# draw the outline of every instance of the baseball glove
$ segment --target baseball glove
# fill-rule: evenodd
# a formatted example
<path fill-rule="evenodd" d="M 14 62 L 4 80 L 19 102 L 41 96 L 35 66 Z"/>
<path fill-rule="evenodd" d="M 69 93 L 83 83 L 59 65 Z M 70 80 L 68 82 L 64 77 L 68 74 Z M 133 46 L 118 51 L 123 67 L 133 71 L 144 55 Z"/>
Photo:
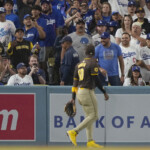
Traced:
<path fill-rule="evenodd" d="M 72 101 L 70 101 L 65 105 L 64 112 L 66 112 L 66 114 L 70 117 L 74 117 L 76 114 L 76 106 L 74 102 Z"/>

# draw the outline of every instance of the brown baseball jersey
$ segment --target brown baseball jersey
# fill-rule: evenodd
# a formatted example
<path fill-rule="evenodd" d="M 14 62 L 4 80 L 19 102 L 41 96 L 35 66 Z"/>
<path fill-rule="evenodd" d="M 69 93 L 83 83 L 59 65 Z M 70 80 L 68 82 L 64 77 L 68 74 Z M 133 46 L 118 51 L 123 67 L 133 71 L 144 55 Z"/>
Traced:
<path fill-rule="evenodd" d="M 97 60 L 94 58 L 85 58 L 81 63 L 77 64 L 75 69 L 74 76 L 74 85 L 72 85 L 76 87 L 79 86 L 81 88 L 85 88 L 94 89 L 96 87 L 95 82 L 95 76 L 99 75 L 98 74 L 98 68 L 99 68 Z"/>

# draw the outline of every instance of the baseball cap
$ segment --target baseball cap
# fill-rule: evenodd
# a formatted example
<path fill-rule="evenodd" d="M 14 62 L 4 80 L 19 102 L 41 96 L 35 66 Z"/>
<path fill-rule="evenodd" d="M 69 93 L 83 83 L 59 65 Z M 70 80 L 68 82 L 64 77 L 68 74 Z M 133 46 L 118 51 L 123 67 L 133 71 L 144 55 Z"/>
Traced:
<path fill-rule="evenodd" d="M 67 42 L 71 42 L 72 44 L 72 38 L 69 36 L 65 36 L 60 42 L 62 43 Z"/>
<path fill-rule="evenodd" d="M 150 33 L 148 33 L 146 39 L 150 40 Z"/>
<path fill-rule="evenodd" d="M 107 26 L 107 22 L 103 20 L 99 20 L 97 23 L 97 26 Z"/>
<path fill-rule="evenodd" d="M 0 7 L 0 14 L 3 13 L 7 12 L 6 11 L 4 7 Z"/>
<path fill-rule="evenodd" d="M 132 6 L 136 6 L 136 2 L 131 0 L 131 1 L 128 2 L 128 7 Z"/>
<path fill-rule="evenodd" d="M 115 21 L 110 21 L 108 24 L 109 27 L 117 27 L 118 25 L 119 24 Z"/>
<path fill-rule="evenodd" d="M 24 32 L 25 31 L 21 28 L 17 28 L 15 32 L 16 33 L 20 31 Z"/>
<path fill-rule="evenodd" d="M 146 3 L 149 3 L 150 1 L 150 0 L 145 0 Z"/>
<path fill-rule="evenodd" d="M 29 14 L 27 14 L 24 16 L 24 20 L 25 19 L 28 17 L 32 18 L 33 17 Z"/>
<path fill-rule="evenodd" d="M 138 8 L 137 8 L 135 13 L 144 12 L 145 12 L 144 8 L 140 7 Z"/>
<path fill-rule="evenodd" d="M 42 6 L 43 4 L 44 3 L 51 4 L 50 0 L 42 0 L 41 3 Z"/>
<path fill-rule="evenodd" d="M 75 23 L 77 24 L 81 24 L 79 23 L 85 24 L 85 23 L 83 19 L 77 19 L 79 20 Z"/>
<path fill-rule="evenodd" d="M 112 14 L 113 16 L 115 14 L 119 14 L 119 12 L 117 11 L 113 11 Z"/>
<path fill-rule="evenodd" d="M 26 65 L 22 62 L 18 64 L 16 68 L 19 69 L 23 67 L 26 67 Z"/>
<path fill-rule="evenodd" d="M 102 39 L 110 38 L 110 34 L 107 32 L 103 32 L 100 37 Z"/>
<path fill-rule="evenodd" d="M 132 71 L 136 71 L 140 72 L 140 67 L 137 66 L 133 66 L 132 69 Z"/>

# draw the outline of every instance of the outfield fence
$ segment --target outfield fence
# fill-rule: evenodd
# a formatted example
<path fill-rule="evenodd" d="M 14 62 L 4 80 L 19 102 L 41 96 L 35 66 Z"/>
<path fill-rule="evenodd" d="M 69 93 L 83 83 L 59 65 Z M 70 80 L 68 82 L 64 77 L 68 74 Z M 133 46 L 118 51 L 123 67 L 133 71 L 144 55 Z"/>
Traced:
<path fill-rule="evenodd" d="M 0 88 L 0 145 L 42 145 L 65 144 L 69 143 L 68 137 L 66 135 L 66 131 L 75 127 L 84 119 L 84 114 L 81 107 L 76 101 L 77 107 L 77 115 L 73 118 L 69 118 L 64 112 L 64 107 L 67 102 L 71 99 L 71 86 L 44 86 L 22 87 L 11 87 L 5 86 Z M 100 91 L 96 89 L 96 94 L 98 102 L 99 112 L 99 118 L 94 124 L 94 140 L 99 143 L 107 144 L 114 143 L 125 143 L 129 144 L 136 143 L 150 143 L 150 87 L 105 87 L 110 97 L 109 101 L 104 101 L 104 96 Z M 82 130 L 77 137 L 77 142 L 82 143 L 86 142 L 85 130 Z"/>

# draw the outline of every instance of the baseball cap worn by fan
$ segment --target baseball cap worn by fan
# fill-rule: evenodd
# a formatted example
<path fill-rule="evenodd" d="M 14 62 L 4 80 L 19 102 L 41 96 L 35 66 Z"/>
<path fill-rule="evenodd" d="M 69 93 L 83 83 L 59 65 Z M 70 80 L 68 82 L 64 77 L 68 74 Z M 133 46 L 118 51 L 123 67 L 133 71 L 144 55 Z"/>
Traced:
<path fill-rule="evenodd" d="M 6 13 L 6 11 L 4 7 L 0 7 L 0 14 L 5 13 Z"/>
<path fill-rule="evenodd" d="M 65 36 L 60 42 L 62 43 L 67 42 L 71 42 L 72 44 L 72 38 L 69 36 Z"/>
<path fill-rule="evenodd" d="M 110 34 L 107 32 L 103 32 L 100 37 L 102 39 L 110 38 Z"/>
<path fill-rule="evenodd" d="M 51 4 L 50 0 L 42 0 L 41 3 L 42 6 L 44 3 Z"/>
<path fill-rule="evenodd" d="M 19 63 L 16 68 L 19 69 L 23 67 L 27 67 L 26 66 L 23 62 L 21 63 Z"/>
<path fill-rule="evenodd" d="M 141 12 L 145 13 L 145 12 L 144 8 L 140 7 L 138 8 L 137 8 L 135 13 L 137 13 Z"/>
<path fill-rule="evenodd" d="M 128 7 L 132 6 L 136 6 L 136 2 L 132 0 L 128 2 Z"/>
<path fill-rule="evenodd" d="M 112 15 L 119 14 L 119 12 L 118 11 L 114 11 L 113 10 Z"/>
<path fill-rule="evenodd" d="M 20 31 L 24 32 L 25 31 L 21 28 L 17 28 L 15 32 L 16 33 Z"/>
<path fill-rule="evenodd" d="M 97 23 L 97 26 L 107 26 L 107 22 L 103 20 L 99 20 Z"/>
<path fill-rule="evenodd" d="M 32 18 L 32 17 L 30 14 L 26 14 L 24 17 L 24 19 L 28 18 L 28 17 Z"/>
<path fill-rule="evenodd" d="M 132 69 L 132 71 L 136 71 L 140 72 L 140 67 L 137 66 L 133 66 Z"/>

